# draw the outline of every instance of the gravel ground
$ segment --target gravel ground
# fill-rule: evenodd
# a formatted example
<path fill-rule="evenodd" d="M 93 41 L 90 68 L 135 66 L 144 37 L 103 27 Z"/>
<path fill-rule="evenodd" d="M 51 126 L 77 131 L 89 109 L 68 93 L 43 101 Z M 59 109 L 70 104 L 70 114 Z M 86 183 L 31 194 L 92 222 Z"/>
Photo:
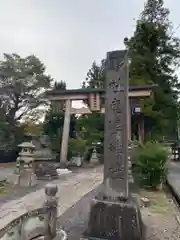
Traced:
<path fill-rule="evenodd" d="M 142 215 L 145 223 L 148 228 L 147 240 L 179 240 L 180 238 L 180 213 L 178 208 L 172 200 L 164 191 L 158 192 L 147 192 L 144 191 L 140 193 L 142 197 L 147 197 L 150 201 L 150 207 L 146 208 L 142 208 Z"/>
<path fill-rule="evenodd" d="M 146 226 L 148 226 L 147 231 L 147 240 L 180 240 L 180 222 L 179 211 L 173 201 L 167 197 L 167 195 L 163 192 L 153 192 L 141 191 L 141 197 L 147 197 L 150 201 L 150 207 L 141 209 L 143 219 Z M 68 235 L 68 240 L 79 240 L 81 235 L 87 227 L 88 216 L 89 212 L 89 208 L 91 200 L 98 192 L 99 188 L 97 188 L 83 197 L 80 201 L 65 212 L 58 220 L 58 225 L 66 231 Z"/>

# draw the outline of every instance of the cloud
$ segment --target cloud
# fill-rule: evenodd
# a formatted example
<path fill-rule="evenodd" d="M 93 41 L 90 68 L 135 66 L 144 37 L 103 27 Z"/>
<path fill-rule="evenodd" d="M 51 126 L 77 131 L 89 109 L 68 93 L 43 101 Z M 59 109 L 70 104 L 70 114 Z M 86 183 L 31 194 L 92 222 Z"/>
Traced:
<path fill-rule="evenodd" d="M 165 0 L 164 3 L 166 7 L 170 8 L 174 6 L 175 1 L 173 0 Z"/>

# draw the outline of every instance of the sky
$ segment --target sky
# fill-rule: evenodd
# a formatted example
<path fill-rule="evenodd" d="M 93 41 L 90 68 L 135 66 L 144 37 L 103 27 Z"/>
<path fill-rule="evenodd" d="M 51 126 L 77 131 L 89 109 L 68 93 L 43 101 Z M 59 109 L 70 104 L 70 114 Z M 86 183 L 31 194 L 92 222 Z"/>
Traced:
<path fill-rule="evenodd" d="M 39 57 L 41 61 L 45 64 L 47 73 L 51 75 L 56 81 L 65 80 L 68 88 L 79 88 L 86 77 L 87 71 L 91 66 L 93 61 L 100 62 L 105 56 L 107 51 L 120 49 L 124 49 L 123 41 L 124 37 L 130 37 L 133 33 L 136 21 L 143 8 L 144 0 L 128 0 L 124 1 L 116 0 L 0 0 L 0 59 L 2 59 L 4 53 L 17 53 L 24 57 L 30 54 L 34 54 Z M 180 0 L 165 0 L 165 4 L 171 11 L 170 19 L 173 23 L 175 29 L 180 23 L 179 13 L 180 5 Z M 180 38 L 180 27 L 176 33 Z"/>

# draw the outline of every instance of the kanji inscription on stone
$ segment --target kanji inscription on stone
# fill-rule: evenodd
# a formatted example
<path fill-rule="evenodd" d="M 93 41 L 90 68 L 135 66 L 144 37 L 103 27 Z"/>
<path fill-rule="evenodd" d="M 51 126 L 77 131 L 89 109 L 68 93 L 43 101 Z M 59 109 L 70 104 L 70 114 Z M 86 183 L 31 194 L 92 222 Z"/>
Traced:
<path fill-rule="evenodd" d="M 105 119 L 105 134 L 104 157 L 104 178 L 110 178 L 114 181 L 118 180 L 119 184 L 119 190 L 120 196 L 128 197 L 128 125 L 127 127 L 128 119 L 128 88 L 129 90 L 128 81 L 128 63 L 126 51 L 125 50 L 123 55 L 121 50 L 114 55 L 114 51 L 107 54 L 107 63 L 106 86 L 106 102 L 105 106 L 106 110 Z M 120 66 L 119 68 L 116 66 Z M 112 186 L 113 189 L 113 183 Z"/>

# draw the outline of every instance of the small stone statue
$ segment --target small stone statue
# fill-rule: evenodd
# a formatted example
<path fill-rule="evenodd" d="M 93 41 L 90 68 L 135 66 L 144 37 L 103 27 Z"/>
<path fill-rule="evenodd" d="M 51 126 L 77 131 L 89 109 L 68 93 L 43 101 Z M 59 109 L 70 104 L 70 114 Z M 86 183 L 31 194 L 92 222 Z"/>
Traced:
<path fill-rule="evenodd" d="M 96 149 L 94 148 L 92 152 L 91 158 L 90 161 L 91 164 L 97 164 L 99 162 L 99 158 L 98 160 Z"/>
<path fill-rule="evenodd" d="M 45 216 L 45 240 L 50 240 L 55 238 L 57 233 L 56 229 L 57 213 L 57 201 L 56 194 L 58 190 L 57 185 L 51 184 L 47 184 L 45 188 L 46 200 L 44 204 L 44 208 L 45 208 L 47 213 Z"/>

